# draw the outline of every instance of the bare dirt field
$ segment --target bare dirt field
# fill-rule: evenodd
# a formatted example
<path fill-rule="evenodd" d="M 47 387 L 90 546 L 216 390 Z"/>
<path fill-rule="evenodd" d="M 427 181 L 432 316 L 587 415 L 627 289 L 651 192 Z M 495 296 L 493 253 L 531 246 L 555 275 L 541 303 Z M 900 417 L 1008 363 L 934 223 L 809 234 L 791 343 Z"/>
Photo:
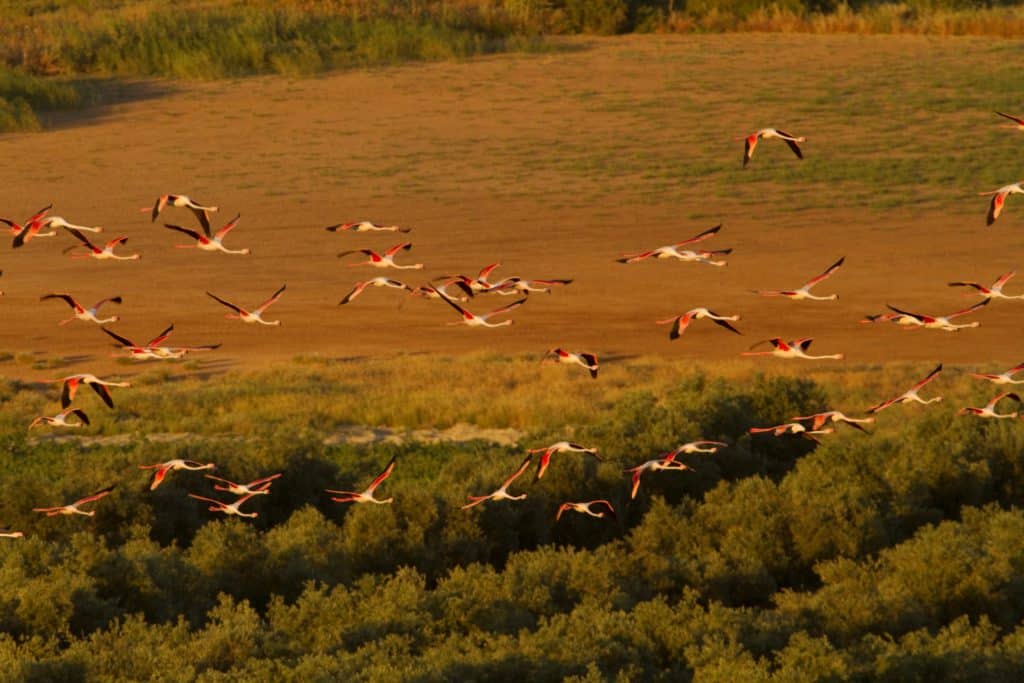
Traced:
<path fill-rule="evenodd" d="M 955 334 L 857 324 L 863 314 L 883 312 L 887 302 L 925 313 L 946 314 L 977 300 L 945 285 L 951 280 L 991 281 L 1020 263 L 1024 209 L 1011 196 L 1000 222 L 985 228 L 986 199 L 975 193 L 1018 180 L 1020 133 L 1003 129 L 991 110 L 1014 109 L 1009 42 L 909 37 L 735 35 L 670 37 L 644 36 L 572 42 L 553 54 L 496 56 L 460 63 L 419 64 L 303 79 L 264 77 L 222 82 L 150 82 L 124 85 L 122 98 L 88 112 L 54 118 L 47 132 L 0 136 L 6 171 L 0 191 L 0 215 L 19 221 L 46 204 L 72 222 L 104 226 L 103 238 L 128 235 L 127 252 L 144 255 L 136 262 L 73 260 L 61 252 L 71 237 L 39 239 L 22 249 L 0 248 L 0 348 L 17 356 L 0 364 L 4 376 L 37 378 L 72 371 L 131 373 L 94 324 L 56 326 L 70 312 L 60 301 L 38 302 L 43 293 L 66 291 L 88 302 L 117 293 L 125 298 L 114 331 L 142 342 L 173 322 L 175 344 L 224 343 L 202 359 L 213 368 L 250 367 L 303 355 L 344 358 L 402 352 L 457 353 L 484 348 L 515 354 L 559 346 L 611 355 L 651 354 L 725 361 L 767 336 L 814 336 L 817 353 L 845 352 L 849 363 L 918 360 L 975 363 L 1018 361 L 1023 302 L 996 301 L 976 316 L 982 326 Z M 473 273 L 492 261 L 502 263 L 495 276 L 575 279 L 571 286 L 530 298 L 509 328 L 485 330 L 448 327 L 457 317 L 446 305 L 376 288 L 343 308 L 336 305 L 357 279 L 388 274 L 416 285 L 446 273 Z M 221 207 L 216 226 L 240 212 L 243 220 L 225 243 L 254 250 L 248 257 L 173 248 L 187 240 L 160 226 L 164 220 L 194 227 L 190 213 L 171 208 L 154 224 L 139 209 L 163 193 L 183 193 Z M 378 271 L 335 258 L 344 249 L 389 247 L 403 235 L 327 233 L 324 225 L 362 218 L 411 226 L 412 249 L 398 261 L 425 264 L 423 271 Z M 723 231 L 703 246 L 735 249 L 726 268 L 664 261 L 619 265 L 616 256 L 679 241 L 720 222 Z M 741 316 L 742 338 L 702 321 L 673 343 L 654 321 L 697 306 Z M 797 287 L 845 254 L 846 266 L 817 292 L 840 294 L 834 303 L 757 298 L 750 289 Z M 273 329 L 230 321 L 204 291 L 253 307 L 285 282 L 289 289 L 266 317 L 284 321 Z M 741 169 L 742 144 L 732 138 L 771 125 L 808 138 L 802 163 L 777 141 L 763 142 L 749 168 Z M 489 295 L 468 306 L 485 312 L 511 300 Z M 1006 291 L 1024 292 L 1024 276 Z"/>

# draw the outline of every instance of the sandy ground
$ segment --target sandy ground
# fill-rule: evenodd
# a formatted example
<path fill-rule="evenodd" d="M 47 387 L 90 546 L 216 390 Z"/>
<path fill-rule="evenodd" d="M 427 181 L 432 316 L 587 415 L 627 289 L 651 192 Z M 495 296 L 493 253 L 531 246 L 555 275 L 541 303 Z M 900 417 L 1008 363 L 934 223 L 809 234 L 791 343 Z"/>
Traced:
<path fill-rule="evenodd" d="M 174 322 L 173 343 L 224 345 L 202 359 L 213 369 L 251 367 L 303 355 L 344 358 L 405 352 L 456 353 L 484 348 L 517 353 L 564 347 L 608 355 L 657 354 L 729 360 L 760 338 L 810 336 L 818 353 L 844 352 L 851 363 L 911 360 L 971 363 L 1018 361 L 1023 302 L 996 302 L 976 318 L 982 327 L 956 334 L 857 324 L 863 314 L 883 311 L 886 301 L 935 315 L 949 313 L 976 300 L 944 285 L 952 279 L 991 280 L 1016 266 L 1024 240 L 1009 218 L 985 231 L 985 200 L 977 197 L 926 210 L 844 208 L 841 187 L 831 208 L 790 209 L 800 183 L 788 178 L 760 203 L 744 187 L 725 193 L 709 180 L 717 164 L 735 174 L 742 149 L 730 136 L 793 119 L 809 137 L 807 115 L 788 117 L 785 97 L 761 105 L 745 95 L 744 77 L 757 77 L 760 88 L 785 88 L 811 59 L 826 72 L 842 73 L 850 53 L 877 70 L 901 55 L 941 53 L 944 45 L 919 38 L 713 37 L 642 37 L 585 41 L 566 53 L 497 56 L 460 63 L 420 64 L 296 80 L 275 76 L 211 83 L 149 82 L 124 85 L 120 100 L 88 112 L 55 117 L 48 132 L 0 136 L 0 153 L 8 161 L 0 194 L 0 214 L 19 221 L 48 202 L 69 221 L 104 226 L 104 237 L 129 236 L 125 251 L 144 255 L 134 263 L 73 260 L 60 251 L 73 243 L 68 235 L 34 241 L 22 250 L 0 247 L 0 348 L 21 356 L 0 364 L 0 374 L 38 379 L 73 372 L 132 374 L 139 368 L 116 362 L 108 339 L 91 323 L 56 324 L 70 313 L 60 301 L 38 302 L 43 293 L 67 291 L 87 302 L 116 294 L 124 297 L 114 331 L 141 342 Z M 344 308 L 336 304 L 359 278 L 390 274 L 416 285 L 449 272 L 472 273 L 494 261 L 502 264 L 494 275 L 574 279 L 572 286 L 535 296 L 513 314 L 515 326 L 491 330 L 448 327 L 457 316 L 443 304 L 375 288 Z M 247 258 L 173 248 L 186 241 L 160 225 L 165 220 L 193 227 L 195 219 L 183 209 L 169 209 L 155 225 L 140 210 L 161 193 L 182 193 L 219 206 L 218 226 L 240 211 L 243 220 L 225 243 L 254 250 Z M 425 264 L 423 271 L 380 271 L 335 258 L 342 249 L 389 247 L 402 236 L 327 233 L 324 225 L 363 218 L 411 226 L 412 249 L 398 261 Z M 726 227 L 706 247 L 735 249 L 726 268 L 662 261 L 619 266 L 616 256 L 679 241 L 720 222 Z M 674 343 L 654 321 L 696 306 L 741 316 L 742 338 L 703 321 Z M 751 288 L 795 288 L 844 254 L 848 264 L 817 292 L 840 294 L 836 302 L 795 302 L 755 297 Z M 289 289 L 266 317 L 284 321 L 277 329 L 232 322 L 204 291 L 253 307 L 286 282 Z M 778 143 L 765 143 L 749 171 L 764 174 L 799 163 Z M 469 306 L 481 313 L 508 302 L 507 297 L 485 297 Z M 27 354 L 62 367 L 33 370 Z M 845 130 L 835 140 L 855 140 L 858 130 Z M 687 158 L 701 171 L 688 176 Z M 793 87 L 794 97 L 817 97 Z"/>

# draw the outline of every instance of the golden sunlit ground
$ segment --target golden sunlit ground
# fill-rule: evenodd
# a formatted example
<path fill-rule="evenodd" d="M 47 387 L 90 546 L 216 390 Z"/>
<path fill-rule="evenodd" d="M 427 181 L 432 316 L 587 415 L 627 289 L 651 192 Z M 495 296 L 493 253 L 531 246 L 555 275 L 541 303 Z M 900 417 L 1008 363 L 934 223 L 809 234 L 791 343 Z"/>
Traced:
<path fill-rule="evenodd" d="M 148 82 L 123 85 L 106 106 L 53 118 L 46 132 L 0 136 L 7 171 L 0 193 L 0 215 L 19 221 L 52 201 L 54 215 L 106 229 L 102 237 L 129 236 L 126 252 L 143 254 L 139 262 L 97 262 L 61 255 L 71 237 L 40 239 L 19 250 L 2 249 L 0 351 L 11 353 L 0 374 L 32 378 L 67 371 L 132 373 L 93 324 L 56 325 L 70 313 L 60 301 L 38 302 L 40 295 L 63 290 L 90 302 L 119 293 L 125 299 L 112 330 L 141 343 L 174 322 L 173 344 L 224 343 L 201 360 L 213 371 L 311 355 L 333 358 L 412 352 L 455 353 L 479 349 L 522 354 L 562 346 L 612 356 L 644 354 L 730 361 L 755 341 L 774 336 L 815 338 L 814 353 L 845 352 L 848 363 L 919 361 L 992 365 L 1020 360 L 1015 339 L 1024 302 L 995 302 L 975 317 L 982 326 L 956 334 L 857 324 L 889 303 L 930 314 L 946 314 L 978 300 L 946 285 L 951 280 L 991 281 L 1019 264 L 1024 210 L 1011 196 L 1000 222 L 985 228 L 986 199 L 975 193 L 1017 181 L 1020 134 L 1003 128 L 992 110 L 1014 109 L 1012 44 L 986 39 L 748 34 L 577 39 L 556 52 L 384 68 L 304 79 L 262 77 L 220 82 Z M 418 284 L 447 273 L 472 273 L 497 260 L 496 277 L 573 278 L 572 286 L 529 298 L 510 329 L 480 330 L 448 327 L 456 314 L 442 304 L 374 288 L 344 308 L 336 304 L 358 279 L 384 274 Z M 217 225 L 241 211 L 243 221 L 225 242 L 232 248 L 251 247 L 254 255 L 242 257 L 173 248 L 186 241 L 160 225 L 165 220 L 193 227 L 190 213 L 170 208 L 155 225 L 139 210 L 167 191 L 221 206 Z M 389 247 L 402 236 L 327 233 L 323 225 L 363 218 L 411 226 L 412 248 L 398 262 L 426 264 L 423 271 L 378 271 L 335 258 L 342 249 Z M 734 249 L 726 268 L 662 261 L 620 266 L 615 257 L 685 239 L 719 222 L 723 231 L 703 246 Z M 701 321 L 675 343 L 653 322 L 696 306 L 742 316 L 743 338 Z M 838 302 L 796 302 L 755 297 L 750 289 L 796 287 L 845 254 L 846 266 L 817 292 L 840 294 Z M 289 289 L 266 317 L 284 321 L 279 329 L 229 321 L 204 291 L 253 307 L 286 282 Z M 761 144 L 749 168 L 741 169 L 742 135 L 768 125 L 806 136 L 804 163 L 776 140 Z M 468 305 L 482 313 L 512 300 L 491 295 Z M 1023 278 L 1006 286 L 1009 293 L 1024 292 Z"/>

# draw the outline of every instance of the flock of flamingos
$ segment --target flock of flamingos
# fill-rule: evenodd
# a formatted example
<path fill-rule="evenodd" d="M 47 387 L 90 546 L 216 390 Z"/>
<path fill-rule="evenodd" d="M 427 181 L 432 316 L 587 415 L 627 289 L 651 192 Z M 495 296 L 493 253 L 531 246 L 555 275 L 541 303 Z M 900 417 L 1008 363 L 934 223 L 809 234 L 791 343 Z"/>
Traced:
<path fill-rule="evenodd" d="M 338 304 L 348 305 L 370 288 L 392 288 L 444 303 L 459 315 L 449 324 L 473 327 L 500 327 L 514 324 L 509 318 L 491 322 L 525 304 L 531 292 L 546 292 L 572 283 L 571 279 L 529 279 L 514 276 L 491 281 L 497 262 L 482 269 L 475 277 L 461 274 L 445 275 L 417 287 L 387 276 L 358 281 Z M 59 235 L 58 228 L 76 240 L 66 251 L 74 258 L 109 260 L 138 260 L 141 255 L 114 253 L 129 239 L 121 235 L 98 246 L 85 233 L 101 233 L 101 227 L 77 225 L 50 213 L 49 206 L 20 223 L 0 218 L 11 230 L 14 248 L 27 247 L 33 239 Z M 911 388 L 866 410 L 866 417 L 850 417 L 837 410 L 792 417 L 786 424 L 751 428 L 751 434 L 794 435 L 816 441 L 819 436 L 833 433 L 840 423 L 866 432 L 862 424 L 874 422 L 876 414 L 896 404 L 939 402 L 942 396 L 922 397 L 919 392 L 942 371 L 941 363 Z M 209 217 L 219 209 L 179 194 L 161 195 L 151 207 L 142 208 L 154 222 L 168 208 L 189 209 L 198 223 L 197 229 L 166 223 L 164 228 L 189 238 L 190 243 L 174 246 L 235 255 L 248 255 L 249 248 L 230 249 L 223 243 L 241 219 L 238 215 L 214 232 Z M 989 286 L 973 282 L 951 282 L 949 286 L 974 288 L 982 299 L 970 307 L 941 316 L 926 315 L 889 306 L 890 311 L 862 319 L 865 324 L 890 323 L 907 328 L 922 328 L 953 332 L 978 326 L 979 322 L 958 323 L 953 320 L 975 313 L 995 299 L 1024 299 L 1024 294 L 1008 295 L 1002 290 L 1015 273 L 1009 271 Z M 129 383 L 106 380 L 91 374 L 77 374 L 50 381 L 61 385 L 59 414 L 34 418 L 30 426 L 73 428 L 90 424 L 86 412 L 73 406 L 79 388 L 86 384 L 109 407 L 114 407 L 110 387 L 130 387 Z M 555 454 L 577 453 L 600 459 L 598 449 L 562 440 L 547 447 L 529 449 L 525 459 L 495 491 L 484 495 L 468 495 L 464 510 L 488 501 L 521 500 L 528 494 L 513 495 L 509 490 L 539 456 L 534 481 L 542 479 Z M 716 267 L 724 266 L 731 249 L 706 249 L 696 246 L 718 235 L 721 224 L 680 242 L 622 256 L 617 262 L 630 265 L 650 259 L 673 259 Z M 253 497 L 269 494 L 272 483 L 282 475 L 278 473 L 242 484 L 205 473 L 213 489 L 236 497 L 230 502 L 190 492 L 188 496 L 207 504 L 212 512 L 254 518 L 258 513 L 241 509 Z M 630 499 L 636 498 L 644 472 L 692 469 L 676 457 L 685 454 L 709 454 L 729 445 L 723 442 L 699 439 L 625 470 L 631 477 Z M 165 343 L 173 330 L 173 324 L 145 344 L 136 343 L 105 327 L 100 327 L 133 359 L 180 359 L 190 353 L 214 350 L 220 345 L 174 346 Z M 787 339 L 776 337 L 757 342 L 743 356 L 769 355 L 785 359 L 843 359 L 843 353 L 809 355 L 812 338 Z M 412 248 L 411 242 L 401 242 L 384 251 L 365 248 L 341 251 L 338 258 L 366 257 L 347 265 L 397 270 L 421 270 L 424 264 L 397 264 L 395 259 Z M 41 300 L 62 301 L 72 309 L 72 316 L 58 323 L 62 325 L 78 320 L 102 326 L 119 321 L 119 316 L 101 317 L 100 308 L 122 301 L 114 295 L 87 307 L 69 293 L 55 292 L 42 295 Z M 678 339 L 694 321 L 706 319 L 732 333 L 742 334 L 732 323 L 741 320 L 739 315 L 721 315 L 701 306 L 656 323 L 670 326 L 669 339 Z M 793 289 L 754 290 L 759 296 L 821 301 L 838 299 L 836 294 L 816 295 L 811 290 L 838 273 L 845 263 L 841 257 L 819 274 Z M 246 308 L 207 291 L 212 300 L 228 309 L 227 317 L 251 324 L 280 325 L 280 320 L 267 320 L 262 316 L 287 291 L 284 285 L 256 307 Z M 396 464 L 393 458 L 363 491 L 326 489 L 334 502 L 389 504 L 394 500 L 374 495 L 393 472 Z M 798 159 L 802 159 L 801 138 L 773 128 L 764 128 L 744 138 L 743 166 L 748 166 L 761 140 L 779 139 L 788 145 Z M 545 352 L 546 361 L 580 366 L 596 379 L 600 368 L 596 353 L 555 348 Z M 215 470 L 215 464 L 177 459 L 139 467 L 154 472 L 149 489 L 155 489 L 175 470 Z M 33 509 L 47 515 L 95 515 L 95 511 L 81 508 L 112 493 L 113 485 L 67 504 Z M 999 419 L 1024 417 L 1017 412 L 997 413 L 997 406 L 1004 401 L 1022 402 L 1015 392 L 1000 392 L 983 407 L 963 407 L 957 414 Z M 556 520 L 569 510 L 599 518 L 616 516 L 614 508 L 607 499 L 561 503 L 556 513 Z M 325 230 L 337 233 L 410 232 L 410 228 L 359 221 L 328 226 Z M 1024 183 L 1019 182 L 979 194 L 992 196 L 987 216 L 989 226 L 999 217 L 1009 194 L 1024 193 Z M 520 297 L 487 313 L 474 313 L 463 305 L 489 294 Z M 1022 384 L 1015 376 L 1024 370 L 1024 362 L 998 374 L 971 373 L 974 377 L 1000 385 Z M 1024 131 L 1024 119 L 997 112 L 1013 122 L 1012 127 Z M 24 537 L 21 531 L 1 530 L 0 537 Z"/>

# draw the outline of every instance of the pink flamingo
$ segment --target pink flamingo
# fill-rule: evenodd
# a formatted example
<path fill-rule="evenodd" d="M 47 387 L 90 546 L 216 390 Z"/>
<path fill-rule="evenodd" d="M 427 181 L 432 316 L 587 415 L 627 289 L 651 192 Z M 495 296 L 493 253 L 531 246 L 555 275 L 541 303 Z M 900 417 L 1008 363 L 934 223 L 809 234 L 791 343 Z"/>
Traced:
<path fill-rule="evenodd" d="M 761 296 L 781 296 L 796 300 L 834 300 L 838 299 L 838 294 L 833 294 L 826 296 L 817 296 L 810 293 L 810 289 L 819 283 L 835 274 L 844 263 L 845 257 L 842 257 L 819 275 L 813 278 L 798 288 L 793 290 L 754 290 L 755 293 Z"/>
<path fill-rule="evenodd" d="M 907 391 L 891 399 L 882 402 L 865 410 L 869 413 L 877 413 L 895 404 L 904 404 L 912 402 L 916 402 L 926 405 L 931 403 L 938 402 L 942 400 L 941 396 L 931 398 L 926 400 L 921 398 L 918 391 L 930 382 L 942 371 L 943 367 L 940 362 L 926 377 L 915 384 Z"/>
<path fill-rule="evenodd" d="M 562 364 L 577 364 L 583 367 L 589 371 L 592 378 L 596 379 L 599 369 L 599 363 L 596 354 L 585 352 L 570 352 L 560 348 L 555 348 L 547 351 L 541 362 L 553 361 Z"/>
<path fill-rule="evenodd" d="M 223 305 L 235 311 L 236 312 L 225 314 L 228 319 L 238 319 L 246 323 L 257 323 L 270 326 L 276 326 L 281 324 L 281 320 L 271 321 L 264 321 L 261 314 L 282 296 L 287 286 L 283 284 L 270 298 L 266 300 L 257 307 L 249 311 L 223 299 L 207 291 L 207 295 Z"/>
<path fill-rule="evenodd" d="M 41 508 L 33 508 L 33 511 L 45 513 L 48 516 L 77 514 L 91 517 L 95 515 L 95 511 L 84 511 L 80 509 L 80 506 L 100 499 L 108 495 L 115 488 L 115 484 L 66 505 L 53 507 Z"/>
<path fill-rule="evenodd" d="M 728 322 L 740 320 L 740 315 L 726 316 L 721 316 L 703 307 L 698 307 L 690 310 L 680 315 L 667 319 L 655 321 L 656 324 L 672 324 L 669 336 L 670 340 L 679 339 L 693 320 L 708 319 L 720 326 L 737 334 L 743 334 Z"/>
<path fill-rule="evenodd" d="M 560 520 L 563 513 L 570 510 L 588 515 L 597 518 L 604 518 L 606 515 L 614 519 L 616 518 L 614 509 L 610 502 L 606 500 L 601 499 L 584 502 L 564 502 L 558 509 L 556 516 L 556 521 Z M 608 510 L 596 511 L 591 508 L 594 506 L 604 506 Z"/>
<path fill-rule="evenodd" d="M 572 452 L 588 454 L 593 456 L 599 461 L 601 460 L 596 447 L 588 448 L 576 443 L 565 441 L 561 441 L 546 447 L 528 450 L 528 454 L 542 453 L 538 466 L 538 469 L 535 477 L 535 481 L 541 479 L 548 468 L 552 456 L 556 453 L 568 453 Z"/>
<path fill-rule="evenodd" d="M 156 469 L 150 486 L 150 490 L 154 490 L 159 487 L 166 477 L 169 472 L 180 470 L 194 471 L 215 469 L 215 463 L 208 463 L 204 464 L 192 460 L 182 459 L 173 459 L 166 462 L 149 465 L 140 465 L 139 469 Z"/>
<path fill-rule="evenodd" d="M 796 137 L 778 129 L 772 128 L 766 128 L 757 131 L 743 138 L 745 142 L 743 162 L 743 166 L 746 167 L 752 158 L 755 149 L 759 141 L 769 139 L 775 138 L 783 140 L 801 161 L 803 158 L 802 151 L 797 143 L 806 141 L 805 137 Z"/>
<path fill-rule="evenodd" d="M 798 358 L 810 360 L 829 359 L 841 360 L 845 357 L 843 353 L 813 356 L 806 353 L 814 338 L 803 338 L 787 341 L 781 338 L 773 338 L 756 343 L 747 351 L 740 354 L 746 356 L 772 355 L 781 358 L 789 359 Z M 769 343 L 773 348 L 769 351 L 753 351 L 758 345 Z"/>
<path fill-rule="evenodd" d="M 520 476 L 528 469 L 531 463 L 532 456 L 528 455 L 514 473 L 504 481 L 500 487 L 489 495 L 479 496 L 468 495 L 467 498 L 470 502 L 460 508 L 463 509 L 468 509 L 480 504 L 488 500 L 521 500 L 527 497 L 526 493 L 516 496 L 510 495 L 507 488 Z"/>
<path fill-rule="evenodd" d="M 167 228 L 185 234 L 196 240 L 196 244 L 175 245 L 176 248 L 195 248 L 205 251 L 218 251 L 228 254 L 249 255 L 252 251 L 248 248 L 236 250 L 229 249 L 223 245 L 222 240 L 240 223 L 240 213 L 215 233 L 211 234 L 209 227 L 204 226 L 204 233 L 172 224 L 163 224 Z"/>
<path fill-rule="evenodd" d="M 386 499 L 376 499 L 373 494 L 376 488 L 390 476 L 395 466 L 396 460 L 394 456 L 385 468 L 372 482 L 364 491 L 360 492 L 331 490 L 327 490 L 328 493 L 337 494 L 343 497 L 332 497 L 331 500 L 335 502 L 345 502 L 387 504 L 393 503 L 394 498 L 390 497 Z"/>
<path fill-rule="evenodd" d="M 412 249 L 412 243 L 406 242 L 392 246 L 382 254 L 370 249 L 365 249 L 349 250 L 338 253 L 338 258 L 357 253 L 361 253 L 369 257 L 368 260 L 355 263 L 347 264 L 351 267 L 366 265 L 378 268 L 415 269 L 421 269 L 424 267 L 422 263 L 409 265 L 399 265 L 394 262 L 393 258 L 399 251 Z"/>

